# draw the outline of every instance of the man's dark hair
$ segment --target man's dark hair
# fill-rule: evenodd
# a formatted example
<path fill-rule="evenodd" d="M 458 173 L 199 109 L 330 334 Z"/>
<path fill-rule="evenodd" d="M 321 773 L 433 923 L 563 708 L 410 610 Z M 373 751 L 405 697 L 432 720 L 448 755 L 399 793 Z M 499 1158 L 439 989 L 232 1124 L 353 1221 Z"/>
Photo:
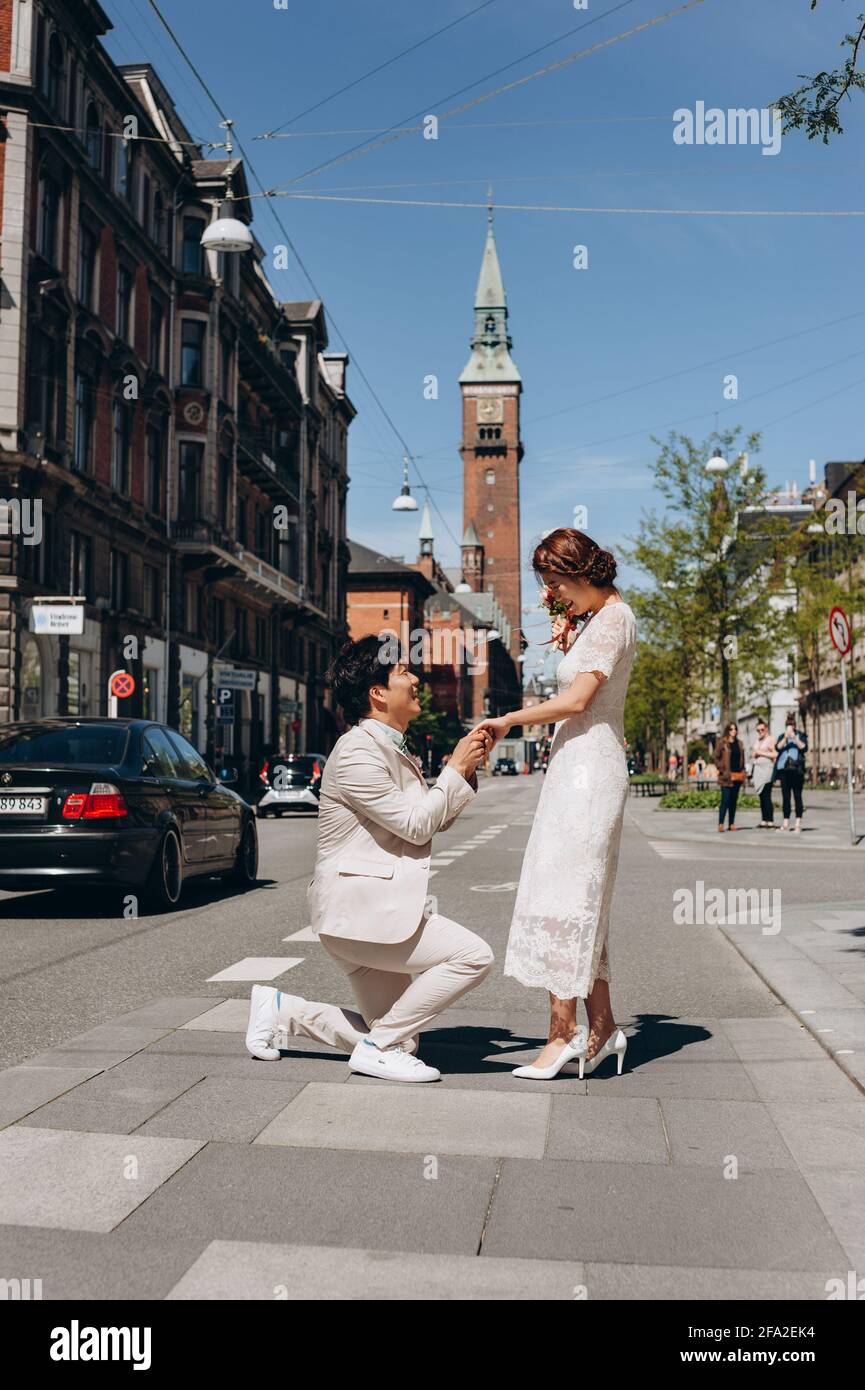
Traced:
<path fill-rule="evenodd" d="M 369 692 L 374 685 L 387 685 L 390 673 L 398 662 L 390 658 L 389 644 L 372 634 L 359 640 L 345 643 L 329 667 L 325 678 L 333 690 L 336 703 L 342 707 L 346 721 L 353 725 L 368 714 L 370 709 Z"/>

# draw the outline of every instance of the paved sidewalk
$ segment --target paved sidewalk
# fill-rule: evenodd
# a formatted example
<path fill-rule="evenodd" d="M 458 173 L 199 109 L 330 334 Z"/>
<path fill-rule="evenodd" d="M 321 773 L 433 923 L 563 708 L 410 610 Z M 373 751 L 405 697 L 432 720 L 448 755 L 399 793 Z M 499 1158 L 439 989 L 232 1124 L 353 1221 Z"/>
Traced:
<path fill-rule="evenodd" d="M 534 1054 L 544 1022 L 539 1014 L 454 1009 L 424 1036 L 424 1057 L 446 1072 L 441 1084 L 410 1088 L 349 1075 L 343 1058 L 302 1039 L 278 1064 L 254 1063 L 244 1051 L 245 999 L 162 998 L 0 1073 L 0 1274 L 42 1279 L 45 1298 L 292 1298 L 557 1299 L 662 1298 L 825 1299 L 825 1283 L 865 1263 L 865 1107 L 861 1093 L 809 1032 L 785 1012 L 759 1018 L 631 1019 L 625 1074 L 617 1078 L 611 1060 L 592 1078 L 514 1083 L 509 1070 Z"/>
<path fill-rule="evenodd" d="M 854 846 L 851 842 L 847 791 L 806 791 L 804 795 L 805 812 L 800 833 L 758 829 L 760 809 L 741 809 L 737 811 L 735 834 L 729 838 L 729 844 L 738 848 L 758 846 L 765 852 L 794 854 L 827 849 L 865 853 L 865 796 L 858 793 L 853 797 L 858 843 Z M 654 838 L 684 840 L 695 843 L 722 842 L 717 830 L 718 810 L 690 811 L 661 810 L 660 799 L 632 795 L 628 799 L 628 815 L 644 834 Z M 780 795 L 775 795 L 775 825 L 781 827 Z M 725 831 L 724 842 L 728 841 L 729 832 Z"/>

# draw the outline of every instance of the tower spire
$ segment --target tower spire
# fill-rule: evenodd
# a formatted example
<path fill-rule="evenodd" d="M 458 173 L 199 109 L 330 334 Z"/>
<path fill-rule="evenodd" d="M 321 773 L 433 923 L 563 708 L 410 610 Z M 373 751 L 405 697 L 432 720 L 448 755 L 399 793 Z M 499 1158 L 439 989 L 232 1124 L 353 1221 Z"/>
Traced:
<path fill-rule="evenodd" d="M 498 256 L 493 220 L 492 194 L 491 187 L 489 192 L 487 233 L 474 301 L 474 331 L 471 341 L 472 354 L 459 380 L 462 384 L 493 382 L 520 383 L 521 376 L 510 355 L 512 343 L 507 326 L 508 312 L 504 284 Z"/>

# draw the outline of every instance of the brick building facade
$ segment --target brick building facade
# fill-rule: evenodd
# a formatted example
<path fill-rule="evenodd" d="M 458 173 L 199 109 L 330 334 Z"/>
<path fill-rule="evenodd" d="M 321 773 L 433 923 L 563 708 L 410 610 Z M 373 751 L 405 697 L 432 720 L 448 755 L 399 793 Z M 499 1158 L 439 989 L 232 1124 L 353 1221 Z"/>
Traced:
<path fill-rule="evenodd" d="M 64 713 L 105 714 L 107 674 L 118 666 L 133 671 L 138 689 L 123 711 L 168 719 L 214 757 L 222 743 L 248 773 L 268 745 L 328 750 L 337 731 L 320 678 L 345 632 L 347 432 L 355 413 L 346 391 L 346 356 L 329 352 L 321 303 L 280 303 L 266 277 L 264 247 L 240 255 L 203 250 L 200 239 L 231 183 L 239 219 L 250 221 L 242 163 L 203 157 L 150 64 L 115 66 L 99 41 L 111 24 L 96 0 L 0 0 L 0 210 L 3 256 L 0 328 L 0 499 L 40 506 L 40 537 L 30 545 L 6 516 L 0 531 L 0 720 Z M 34 633 L 33 600 L 78 595 L 84 604 L 84 633 L 60 637 Z M 234 695 L 235 722 L 226 738 L 214 722 L 215 682 L 223 666 L 254 671 L 254 688 Z"/>

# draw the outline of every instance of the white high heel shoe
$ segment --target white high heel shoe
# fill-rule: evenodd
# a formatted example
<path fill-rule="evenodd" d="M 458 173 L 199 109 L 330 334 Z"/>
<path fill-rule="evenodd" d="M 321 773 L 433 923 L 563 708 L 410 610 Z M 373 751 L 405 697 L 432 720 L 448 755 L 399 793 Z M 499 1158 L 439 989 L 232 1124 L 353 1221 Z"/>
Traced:
<path fill-rule="evenodd" d="M 554 1078 L 566 1064 L 579 1060 L 581 1067 L 588 1043 L 588 1034 L 585 1025 L 579 1025 L 575 1033 L 562 1049 L 552 1064 L 544 1068 L 528 1065 L 517 1067 L 512 1072 L 512 1076 L 537 1080 Z"/>
<path fill-rule="evenodd" d="M 627 1046 L 627 1037 L 621 1029 L 617 1027 L 592 1059 L 587 1059 L 584 1054 L 578 1057 L 580 1079 L 592 1073 L 606 1057 L 616 1054 L 617 1060 L 617 1074 L 621 1076 L 624 1058 Z"/>

